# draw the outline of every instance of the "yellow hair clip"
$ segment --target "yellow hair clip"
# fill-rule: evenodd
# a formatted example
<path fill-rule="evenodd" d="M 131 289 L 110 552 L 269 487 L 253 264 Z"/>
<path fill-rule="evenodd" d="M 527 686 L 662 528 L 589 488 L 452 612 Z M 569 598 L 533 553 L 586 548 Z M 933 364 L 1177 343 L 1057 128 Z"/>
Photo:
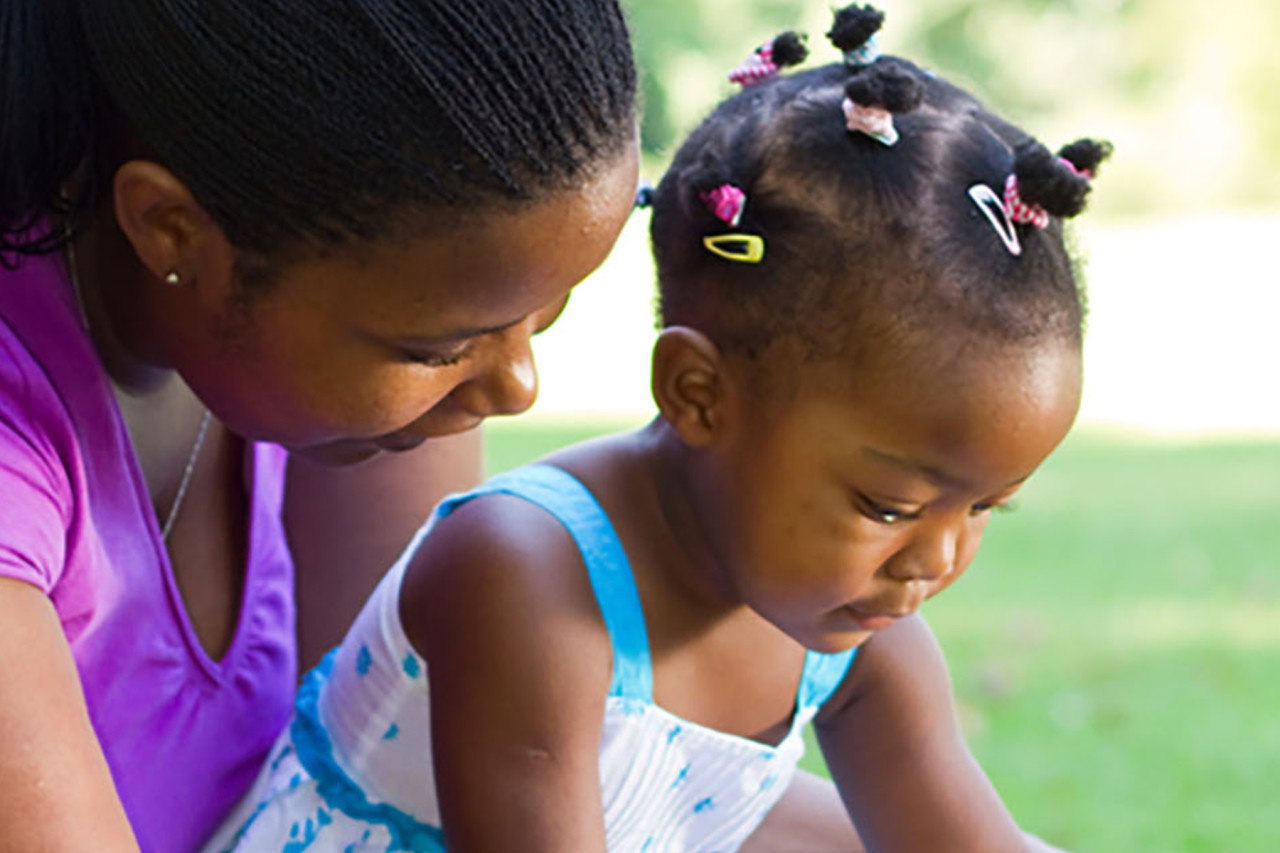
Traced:
<path fill-rule="evenodd" d="M 731 233 L 705 237 L 703 242 L 706 249 L 717 256 L 733 262 L 757 264 L 763 260 L 765 253 L 765 243 L 763 238 L 757 235 L 737 233 Z"/>

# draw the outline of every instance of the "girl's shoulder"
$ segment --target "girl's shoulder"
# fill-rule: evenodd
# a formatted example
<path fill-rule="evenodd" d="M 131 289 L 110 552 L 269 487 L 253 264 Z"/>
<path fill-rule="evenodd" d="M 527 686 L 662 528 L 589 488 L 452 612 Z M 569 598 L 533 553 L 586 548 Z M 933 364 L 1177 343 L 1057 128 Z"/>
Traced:
<path fill-rule="evenodd" d="M 399 596 L 400 620 L 412 645 L 429 661 L 457 653 L 460 643 L 496 632 L 534 642 L 558 643 L 560 634 L 573 635 L 577 654 L 589 654 L 595 646 L 608 672 L 609 650 L 608 636 L 587 568 L 584 550 L 601 546 L 583 525 L 604 518 L 602 511 L 588 503 L 591 494 L 563 469 L 538 465 L 497 477 L 472 493 L 446 501 L 407 562 Z"/>

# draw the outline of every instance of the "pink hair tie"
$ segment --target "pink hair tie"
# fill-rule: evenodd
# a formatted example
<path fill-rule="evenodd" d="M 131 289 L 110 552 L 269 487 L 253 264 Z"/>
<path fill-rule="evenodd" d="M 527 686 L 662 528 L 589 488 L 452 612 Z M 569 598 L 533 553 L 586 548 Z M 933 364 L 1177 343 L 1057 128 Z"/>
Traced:
<path fill-rule="evenodd" d="M 745 209 L 746 195 L 744 191 L 731 184 L 724 184 L 714 189 L 700 194 L 700 198 L 711 213 L 731 227 L 738 227 L 741 221 Z"/>
<path fill-rule="evenodd" d="M 1029 224 L 1041 230 L 1047 229 L 1050 219 L 1050 215 L 1044 208 L 1038 205 L 1030 205 L 1021 200 L 1020 189 L 1020 184 L 1016 174 L 1011 174 L 1006 180 L 1004 196 L 1004 204 L 1009 216 L 1010 220 L 1016 223 Z"/>
<path fill-rule="evenodd" d="M 794 31 L 789 31 L 779 35 L 760 47 L 729 74 L 729 80 L 744 87 L 754 86 L 779 74 L 783 68 L 797 65 L 805 61 L 808 55 L 808 50 L 805 36 Z"/>
<path fill-rule="evenodd" d="M 1095 179 L 1096 175 L 1092 170 L 1079 168 L 1071 161 L 1064 157 L 1059 157 L 1060 162 L 1070 169 L 1075 174 L 1091 181 Z"/>
<path fill-rule="evenodd" d="M 894 146 L 899 140 L 899 134 L 893 122 L 893 114 L 888 110 L 881 107 L 860 105 L 847 96 L 842 104 L 848 128 L 852 132 L 862 133 L 890 147 Z"/>
<path fill-rule="evenodd" d="M 772 60 L 772 41 L 760 48 L 730 72 L 729 79 L 733 83 L 746 87 L 755 85 L 777 75 L 782 69 Z"/>

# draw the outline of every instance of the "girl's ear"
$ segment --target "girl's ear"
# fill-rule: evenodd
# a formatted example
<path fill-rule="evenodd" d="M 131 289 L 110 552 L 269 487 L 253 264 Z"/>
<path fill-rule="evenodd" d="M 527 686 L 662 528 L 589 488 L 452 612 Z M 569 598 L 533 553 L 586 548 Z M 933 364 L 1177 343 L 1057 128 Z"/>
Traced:
<path fill-rule="evenodd" d="M 197 284 L 202 299 L 218 305 L 232 286 L 235 252 L 222 230 L 174 174 L 158 163 L 142 160 L 125 162 L 113 176 L 114 208 L 118 224 L 141 263 L 157 281 L 187 285 L 186 291 Z"/>
<path fill-rule="evenodd" d="M 691 328 L 678 326 L 663 329 L 654 348 L 652 370 L 652 393 L 661 415 L 679 434 L 686 445 L 697 448 L 707 447 L 723 429 L 726 410 L 727 377 L 723 358 L 717 346 L 704 334 Z"/>

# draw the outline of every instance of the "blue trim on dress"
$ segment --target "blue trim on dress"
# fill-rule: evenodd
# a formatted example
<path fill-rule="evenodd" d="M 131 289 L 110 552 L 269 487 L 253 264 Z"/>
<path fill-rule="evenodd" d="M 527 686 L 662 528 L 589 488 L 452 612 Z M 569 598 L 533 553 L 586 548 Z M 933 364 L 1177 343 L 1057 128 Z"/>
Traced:
<path fill-rule="evenodd" d="M 316 790 L 328 806 L 366 824 L 385 827 L 390 835 L 387 853 L 446 853 L 443 831 L 439 828 L 419 821 L 407 813 L 389 804 L 371 802 L 363 791 L 347 774 L 335 759 L 331 741 L 319 718 L 319 698 L 322 688 L 332 669 L 335 652 L 331 651 L 305 678 L 298 692 L 295 704 L 295 716 L 290 729 L 291 738 L 299 761 L 316 783 Z"/>
<path fill-rule="evenodd" d="M 537 463 L 496 477 L 472 492 L 447 499 L 437 510 L 437 516 L 442 519 L 468 500 L 487 494 L 504 494 L 524 499 L 553 515 L 570 533 L 582 556 L 613 648 L 614 668 L 609 695 L 653 704 L 653 682 L 648 637 L 640 599 L 628 559 L 610 520 L 592 493 L 575 477 L 562 469 Z"/>

